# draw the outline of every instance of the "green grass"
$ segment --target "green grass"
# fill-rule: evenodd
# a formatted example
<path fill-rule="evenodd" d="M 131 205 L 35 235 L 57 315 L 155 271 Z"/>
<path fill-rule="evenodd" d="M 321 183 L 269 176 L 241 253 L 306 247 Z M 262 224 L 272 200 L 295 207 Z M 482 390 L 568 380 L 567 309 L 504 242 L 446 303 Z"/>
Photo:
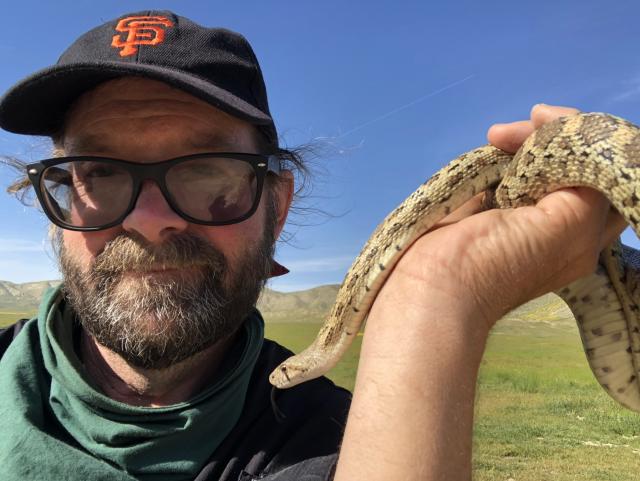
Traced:
<path fill-rule="evenodd" d="M 474 479 L 480 481 L 567 481 L 571 480 L 608 481 L 637 480 L 640 461 L 640 416 L 619 406 L 598 386 L 586 362 L 576 328 L 568 323 L 548 324 L 537 322 L 509 322 L 498 324 L 490 340 L 480 371 L 474 431 Z M 311 344 L 320 324 L 294 323 L 266 323 L 266 335 L 297 352 Z M 346 356 L 328 375 L 334 382 L 349 389 L 353 389 L 361 340 L 360 335 Z M 31 313 L 0 313 L 0 327 Z"/>
<path fill-rule="evenodd" d="M 481 367 L 474 433 L 474 456 L 475 478 L 479 480 L 509 479 L 520 480 L 637 480 L 637 465 L 640 460 L 640 416 L 619 406 L 598 385 L 587 364 L 576 329 L 546 326 L 539 322 L 526 327 L 499 326 L 491 338 Z"/>
<path fill-rule="evenodd" d="M 36 312 L 0 312 L 0 328 L 5 327 L 14 323 L 22 318 L 30 318 L 34 316 Z"/>

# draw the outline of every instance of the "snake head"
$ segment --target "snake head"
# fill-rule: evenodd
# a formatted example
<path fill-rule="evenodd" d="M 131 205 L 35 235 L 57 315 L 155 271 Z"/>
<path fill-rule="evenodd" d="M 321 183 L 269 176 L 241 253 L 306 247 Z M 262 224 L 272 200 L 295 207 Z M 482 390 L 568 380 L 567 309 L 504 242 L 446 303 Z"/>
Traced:
<path fill-rule="evenodd" d="M 314 377 L 310 375 L 310 368 L 294 356 L 281 363 L 270 375 L 269 378 L 270 383 L 277 388 L 282 389 L 289 388 L 302 383 Z"/>

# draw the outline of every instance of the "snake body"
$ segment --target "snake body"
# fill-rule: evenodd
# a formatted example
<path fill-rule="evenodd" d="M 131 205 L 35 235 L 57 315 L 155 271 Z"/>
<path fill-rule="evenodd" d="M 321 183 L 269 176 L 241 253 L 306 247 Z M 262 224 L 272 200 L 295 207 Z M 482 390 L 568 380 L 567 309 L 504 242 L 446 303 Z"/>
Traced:
<path fill-rule="evenodd" d="M 304 351 L 286 360 L 272 372 L 269 380 L 276 388 L 288 388 L 324 374 L 335 365 L 350 345 L 361 327 L 378 293 L 394 266 L 411 244 L 451 212 L 478 193 L 491 192 L 495 208 L 513 208 L 534 204 L 547 193 L 566 187 L 586 186 L 601 191 L 640 236 L 640 129 L 628 121 L 607 114 L 581 113 L 545 124 L 527 139 L 517 153 L 513 156 L 491 146 L 483 146 L 459 156 L 425 182 L 383 220 L 374 232 L 349 270 L 338 293 L 335 304 L 313 343 Z M 611 396 L 625 406 L 640 412 L 640 385 L 638 369 L 640 364 L 640 254 L 617 241 L 602 252 L 596 272 L 556 292 L 568 305 L 576 319 L 589 364 L 598 381 Z"/>

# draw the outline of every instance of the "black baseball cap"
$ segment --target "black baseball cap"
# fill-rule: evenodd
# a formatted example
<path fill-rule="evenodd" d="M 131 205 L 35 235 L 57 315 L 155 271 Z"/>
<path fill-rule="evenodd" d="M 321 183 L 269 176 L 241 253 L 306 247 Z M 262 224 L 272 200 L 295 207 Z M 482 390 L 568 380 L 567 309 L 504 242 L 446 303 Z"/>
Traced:
<path fill-rule="evenodd" d="M 125 76 L 137 76 L 158 80 L 189 93 L 230 114 L 258 126 L 277 147 L 277 134 L 269 109 L 265 84 L 258 61 L 249 43 L 242 35 L 226 29 L 203 27 L 188 19 L 167 11 L 144 11 L 124 15 L 94 28 L 77 39 L 61 56 L 55 65 L 37 72 L 13 86 L 0 101 L 0 127 L 8 131 L 21 134 L 51 136 L 59 132 L 69 107 L 79 96 L 105 81 Z"/>

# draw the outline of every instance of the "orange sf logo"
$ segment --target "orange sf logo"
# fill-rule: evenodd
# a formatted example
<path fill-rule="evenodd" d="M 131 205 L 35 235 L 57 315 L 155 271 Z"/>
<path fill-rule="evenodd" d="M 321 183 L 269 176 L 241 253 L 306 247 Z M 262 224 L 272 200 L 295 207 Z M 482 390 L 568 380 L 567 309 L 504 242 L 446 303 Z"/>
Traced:
<path fill-rule="evenodd" d="M 121 36 L 117 34 L 113 36 L 111 46 L 115 48 L 122 48 L 119 54 L 123 57 L 133 55 L 138 52 L 138 45 L 156 45 L 164 42 L 165 30 L 166 27 L 172 27 L 173 23 L 168 18 L 161 16 L 142 16 L 138 17 L 129 17 L 121 19 L 116 26 L 116 31 L 120 32 L 127 33 L 126 40 L 122 40 Z"/>

